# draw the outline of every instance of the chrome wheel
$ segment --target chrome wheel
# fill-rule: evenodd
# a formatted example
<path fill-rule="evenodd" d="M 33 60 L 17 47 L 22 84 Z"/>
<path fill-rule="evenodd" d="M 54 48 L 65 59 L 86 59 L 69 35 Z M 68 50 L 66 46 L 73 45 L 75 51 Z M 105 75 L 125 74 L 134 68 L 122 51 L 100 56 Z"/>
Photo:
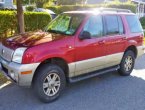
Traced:
<path fill-rule="evenodd" d="M 43 89 L 44 93 L 48 96 L 53 96 L 57 94 L 60 88 L 60 78 L 58 74 L 56 73 L 50 73 L 44 80 L 43 85 Z"/>
<path fill-rule="evenodd" d="M 125 65 L 124 63 L 125 71 L 127 71 L 127 72 L 131 70 L 133 65 L 133 58 L 131 56 L 127 56 L 125 60 Z"/>

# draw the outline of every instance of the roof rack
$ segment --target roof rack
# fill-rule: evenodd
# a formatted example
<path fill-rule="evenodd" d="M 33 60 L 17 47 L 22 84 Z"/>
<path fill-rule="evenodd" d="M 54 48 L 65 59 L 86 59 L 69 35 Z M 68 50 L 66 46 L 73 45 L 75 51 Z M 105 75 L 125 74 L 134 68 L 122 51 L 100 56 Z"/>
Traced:
<path fill-rule="evenodd" d="M 109 12 L 111 11 L 119 13 L 120 12 L 132 13 L 132 11 L 127 9 L 123 9 L 111 8 L 95 8 L 98 10 L 102 12 L 106 12 L 104 11 Z"/>

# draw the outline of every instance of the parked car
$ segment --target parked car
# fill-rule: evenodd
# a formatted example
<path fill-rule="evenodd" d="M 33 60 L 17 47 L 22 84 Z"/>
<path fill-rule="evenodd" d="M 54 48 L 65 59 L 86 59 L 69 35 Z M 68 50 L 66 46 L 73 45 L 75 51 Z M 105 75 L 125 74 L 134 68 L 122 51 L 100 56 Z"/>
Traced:
<path fill-rule="evenodd" d="M 34 12 L 45 12 L 51 15 L 51 16 L 53 20 L 56 16 L 56 15 L 52 10 L 40 8 L 36 8 L 35 10 L 34 8 Z"/>
<path fill-rule="evenodd" d="M 127 10 L 123 10 L 119 9 L 106 11 L 105 9 L 98 9 L 90 11 L 73 11 L 65 12 L 61 14 L 49 24 L 45 31 L 30 32 L 23 34 L 17 35 L 13 37 L 3 41 L 0 47 L 1 60 L 1 64 L 0 68 L 3 74 L 10 78 L 14 82 L 20 86 L 33 87 L 34 91 L 41 100 L 45 102 L 49 102 L 54 100 L 58 98 L 63 91 L 65 87 L 66 83 L 71 83 L 79 81 L 96 76 L 102 74 L 114 71 L 118 71 L 120 75 L 126 76 L 130 75 L 134 67 L 135 59 L 144 54 L 143 38 L 144 38 L 143 30 L 139 21 L 139 20 L 135 14 Z"/>
<path fill-rule="evenodd" d="M 0 1 L 0 9 L 3 8 L 4 8 L 4 3 L 1 3 Z"/>

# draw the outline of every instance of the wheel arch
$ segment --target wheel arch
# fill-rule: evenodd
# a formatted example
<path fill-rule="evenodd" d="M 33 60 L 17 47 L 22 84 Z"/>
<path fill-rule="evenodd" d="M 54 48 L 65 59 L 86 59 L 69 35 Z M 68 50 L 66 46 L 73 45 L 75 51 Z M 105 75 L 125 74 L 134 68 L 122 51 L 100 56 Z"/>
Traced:
<path fill-rule="evenodd" d="M 135 56 L 136 59 L 138 54 L 138 53 L 137 49 L 135 45 L 131 45 L 127 47 L 125 51 L 126 52 L 130 50 L 134 52 Z"/>
<path fill-rule="evenodd" d="M 39 64 L 39 65 L 34 73 L 32 80 L 32 84 L 34 81 L 35 76 L 36 77 L 38 69 L 42 66 L 47 63 L 50 64 L 55 64 L 61 68 L 62 68 L 62 69 L 64 72 L 66 78 L 66 80 L 69 74 L 69 67 L 67 61 L 62 58 L 58 57 L 52 57 L 54 58 L 50 58 L 46 59 Z"/>

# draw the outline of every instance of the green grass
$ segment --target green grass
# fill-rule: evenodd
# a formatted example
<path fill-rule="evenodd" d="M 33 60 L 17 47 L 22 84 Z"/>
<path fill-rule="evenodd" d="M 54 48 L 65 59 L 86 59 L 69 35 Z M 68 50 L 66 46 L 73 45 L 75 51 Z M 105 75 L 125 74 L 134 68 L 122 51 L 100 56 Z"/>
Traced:
<path fill-rule="evenodd" d="M 8 81 L 6 77 L 0 73 L 0 85 Z"/>

